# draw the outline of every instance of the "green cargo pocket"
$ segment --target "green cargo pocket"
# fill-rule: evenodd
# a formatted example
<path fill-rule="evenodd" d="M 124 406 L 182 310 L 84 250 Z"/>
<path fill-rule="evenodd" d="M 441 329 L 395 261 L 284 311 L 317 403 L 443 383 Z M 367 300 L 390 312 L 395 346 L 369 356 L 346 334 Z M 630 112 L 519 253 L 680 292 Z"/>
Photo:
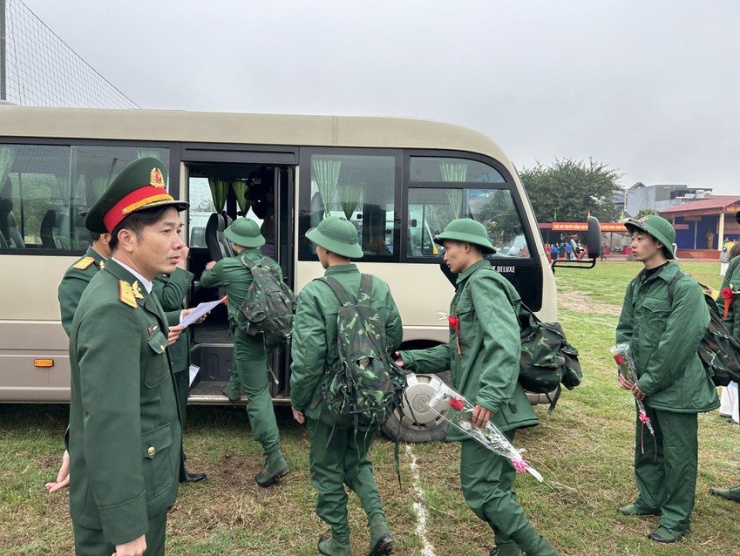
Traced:
<path fill-rule="evenodd" d="M 149 337 L 147 341 L 150 348 L 156 355 L 149 354 L 145 372 L 145 383 L 146 387 L 151 388 L 155 387 L 162 383 L 169 375 L 169 364 L 166 352 L 167 346 L 167 339 L 160 330 Z"/>
<path fill-rule="evenodd" d="M 150 500 L 162 492 L 171 488 L 174 478 L 170 454 L 172 442 L 172 433 L 170 425 L 166 424 L 154 430 L 142 434 L 143 465 L 146 482 L 146 498 Z"/>

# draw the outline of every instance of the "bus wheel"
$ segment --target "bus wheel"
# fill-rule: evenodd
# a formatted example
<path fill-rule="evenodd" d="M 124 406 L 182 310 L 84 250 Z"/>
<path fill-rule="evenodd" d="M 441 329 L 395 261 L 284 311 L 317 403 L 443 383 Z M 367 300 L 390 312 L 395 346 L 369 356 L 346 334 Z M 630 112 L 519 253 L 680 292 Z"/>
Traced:
<path fill-rule="evenodd" d="M 404 392 L 401 407 L 392 414 L 382 428 L 384 434 L 390 438 L 405 442 L 418 442 L 441 441 L 445 439 L 447 428 L 447 422 L 428 407 L 426 403 L 430 400 L 442 382 L 449 384 L 450 380 L 449 371 L 435 375 L 415 374 L 411 373 L 407 375 L 407 386 Z"/>

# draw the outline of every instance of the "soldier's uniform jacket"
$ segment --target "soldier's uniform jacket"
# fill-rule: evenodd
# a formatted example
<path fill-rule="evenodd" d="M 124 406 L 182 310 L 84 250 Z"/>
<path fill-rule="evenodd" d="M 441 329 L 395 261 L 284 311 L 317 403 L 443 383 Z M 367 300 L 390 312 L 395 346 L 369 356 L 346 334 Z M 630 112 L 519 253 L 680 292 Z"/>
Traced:
<path fill-rule="evenodd" d="M 340 307 L 339 301 L 328 285 L 318 280 L 314 280 L 303 288 L 298 297 L 291 346 L 291 405 L 311 418 L 333 424 L 332 418 L 321 402 L 321 390 L 324 374 L 338 362 L 337 339 L 337 314 Z M 389 350 L 394 351 L 401 343 L 403 332 L 400 314 L 387 284 L 377 277 L 373 277 L 373 286 L 370 304 L 377 309 L 385 322 L 386 342 Z M 330 266 L 324 274 L 336 279 L 354 299 L 359 291 L 361 275 L 355 264 Z"/>
<path fill-rule="evenodd" d="M 642 272 L 628 285 L 616 333 L 616 343 L 629 342 L 638 377 L 637 386 L 646 396 L 644 403 L 653 408 L 671 412 L 688 413 L 705 412 L 719 407 L 719 401 L 715 389 L 705 371 L 697 352 L 699 344 L 705 333 L 709 322 L 709 313 L 700 287 L 693 278 L 687 275 L 677 281 L 674 287 L 672 305 L 669 298 L 669 285 L 680 268 L 676 262 L 669 262 L 666 266 L 645 280 Z"/>
<path fill-rule="evenodd" d="M 70 336 L 73 317 L 82 294 L 91 280 L 104 265 L 105 259 L 90 246 L 84 255 L 68 268 L 58 288 L 58 297 L 60 306 L 62 326 L 69 337 Z"/>
<path fill-rule="evenodd" d="M 721 289 L 723 289 L 731 284 L 734 291 L 740 291 L 740 256 L 736 256 L 730 262 L 724 277 Z M 729 329 L 735 338 L 740 339 L 740 294 L 735 294 L 734 298 L 729 308 L 727 321 Z M 724 299 L 719 295 L 716 301 L 721 316 L 724 314 Z"/>
<path fill-rule="evenodd" d="M 246 248 L 237 255 L 220 260 L 210 269 L 205 270 L 200 279 L 201 287 L 225 287 L 228 297 L 228 313 L 230 321 L 234 322 L 237 314 L 246 297 L 247 290 L 253 281 L 252 273 L 241 260 L 248 259 L 257 264 L 261 263 L 263 256 L 258 248 Z M 277 272 L 277 276 L 282 280 L 282 270 L 276 262 L 270 259 L 270 268 Z"/>
<path fill-rule="evenodd" d="M 161 275 L 154 278 L 152 290 L 157 297 L 165 312 L 182 310 L 183 302 L 194 276 L 191 272 L 177 267 L 171 275 Z M 174 373 L 187 371 L 190 364 L 190 329 L 186 328 L 175 343 L 168 348 Z"/>
<path fill-rule="evenodd" d="M 405 367 L 420 373 L 442 371 L 450 368 L 454 389 L 472 402 L 493 411 L 492 421 L 500 430 L 505 431 L 536 425 L 538 420 L 518 380 L 521 349 L 520 329 L 514 307 L 520 300 L 518 293 L 508 281 L 492 269 L 488 261 L 482 260 L 472 265 L 457 277 L 456 292 L 451 304 L 450 315 L 459 318 L 459 336 L 455 327 L 450 327 L 450 343 L 423 350 L 401 351 Z M 450 426 L 447 437 L 452 440 L 468 439 L 464 434 Z"/>
<path fill-rule="evenodd" d="M 148 517 L 165 511 L 176 500 L 182 440 L 182 428 L 176 403 L 174 380 L 167 351 L 167 318 L 155 296 L 148 294 L 135 277 L 112 259 L 108 259 L 104 269 L 94 276 L 82 297 L 73 321 L 70 342 L 71 378 L 70 422 L 68 447 L 71 460 L 70 507 L 74 522 L 89 528 L 102 529 L 104 538 L 115 545 L 140 537 L 147 531 Z M 98 439 L 109 439 L 104 444 Z"/>

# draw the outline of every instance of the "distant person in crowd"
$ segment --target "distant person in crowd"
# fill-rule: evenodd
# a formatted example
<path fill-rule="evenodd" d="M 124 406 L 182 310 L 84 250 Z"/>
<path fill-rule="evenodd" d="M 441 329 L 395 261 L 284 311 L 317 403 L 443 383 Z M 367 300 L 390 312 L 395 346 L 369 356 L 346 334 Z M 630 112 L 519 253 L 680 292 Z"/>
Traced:
<path fill-rule="evenodd" d="M 626 220 L 625 225 L 632 236 L 632 254 L 644 267 L 628 285 L 616 332 L 616 343 L 629 343 L 636 366 L 637 381 L 632 383 L 619 374 L 619 385 L 643 402 L 655 432 L 655 443 L 641 441 L 641 422 L 636 412 L 634 472 L 638 491 L 635 501 L 618 509 L 622 515 L 656 515 L 661 517 L 659 526 L 647 536 L 650 540 L 660 543 L 673 543 L 689 532 L 691 515 L 694 507 L 698 463 L 697 414 L 719 408 L 716 390 L 706 373 L 698 354 L 698 348 L 709 324 L 709 315 L 701 287 L 676 264 L 671 246 L 675 239 L 675 231 L 669 221 L 655 214 L 638 219 Z"/>
<path fill-rule="evenodd" d="M 730 248 L 725 244 L 722 249 L 720 256 L 720 276 L 725 276 L 729 264 L 730 258 Z"/>
<path fill-rule="evenodd" d="M 730 251 L 730 262 L 722 284 L 722 289 L 731 287 L 735 293 L 732 299 L 728 312 L 727 322 L 733 336 L 740 340 L 740 241 L 736 241 Z M 723 388 L 723 403 L 725 410 L 733 420 L 738 420 L 738 384 L 733 382 L 727 387 Z M 726 489 L 711 487 L 710 493 L 732 501 L 740 502 L 740 484 Z M 720 295 L 717 300 L 718 308 L 724 315 L 724 300 Z M 736 218 L 740 224 L 740 210 L 736 214 Z"/>
<path fill-rule="evenodd" d="M 570 242 L 565 243 L 565 259 L 568 260 L 572 260 L 573 258 L 573 251 L 572 246 Z"/>
<path fill-rule="evenodd" d="M 551 263 L 552 261 L 551 249 L 550 244 L 545 244 L 544 248 L 548 263 Z"/>
<path fill-rule="evenodd" d="M 230 328 L 234 336 L 234 363 L 239 381 L 239 387 L 244 389 L 248 398 L 246 410 L 252 430 L 253 439 L 260 443 L 266 460 L 264 469 L 254 477 L 256 484 L 266 489 L 290 472 L 280 446 L 279 430 L 277 424 L 269 386 L 267 363 L 267 352 L 261 335 L 251 336 L 237 326 L 238 312 L 246 297 L 247 291 L 253 280 L 252 272 L 247 266 L 247 261 L 259 265 L 264 257 L 259 248 L 265 244 L 265 239 L 255 221 L 245 217 L 237 218 L 223 233 L 231 243 L 236 256 L 209 262 L 200 279 L 201 286 L 207 288 L 225 287 L 228 298 L 228 311 Z M 269 267 L 282 279 L 282 272 L 278 264 L 268 257 Z M 238 399 L 240 393 L 226 391 L 227 397 Z"/>
<path fill-rule="evenodd" d="M 189 310 L 166 316 L 151 286 L 157 274 L 174 272 L 184 245 L 178 234 L 181 224 L 178 212 L 186 209 L 189 204 L 173 199 L 166 191 L 166 165 L 154 157 L 143 157 L 125 167 L 86 215 L 85 224 L 90 231 L 110 234 L 111 256 L 83 292 L 72 322 L 70 337 L 71 388 L 68 448 L 70 459 L 70 510 L 74 532 L 76 555 L 164 555 L 167 512 L 176 500 L 181 459 L 182 429 L 167 345 L 170 325 L 176 325 Z"/>
<path fill-rule="evenodd" d="M 160 274 L 153 280 L 153 291 L 165 311 L 178 311 L 183 309 L 183 302 L 194 277 L 192 273 L 186 269 L 189 250 L 187 245 L 181 249 L 181 256 L 177 263 L 174 271 L 170 274 Z M 190 332 L 186 327 L 175 342 L 169 346 L 169 350 L 176 386 L 178 407 L 183 424 L 185 423 L 190 381 Z M 179 481 L 183 483 L 204 481 L 207 477 L 205 473 L 190 473 L 186 470 L 185 463 L 186 457 L 183 449 L 182 463 L 180 469 Z"/>
<path fill-rule="evenodd" d="M 368 521 L 370 532 L 369 556 L 391 555 L 396 542 L 388 526 L 368 453 L 377 432 L 377 425 L 365 430 L 355 428 L 350 415 L 346 422 L 336 420 L 325 403 L 322 387 L 328 372 L 339 362 L 337 318 L 340 303 L 332 288 L 323 280 L 314 280 L 305 286 L 298 298 L 295 317 L 291 350 L 291 404 L 295 420 L 301 424 L 306 422 L 310 437 L 310 469 L 311 481 L 317 491 L 316 514 L 331 527 L 331 536 L 320 537 L 318 544 L 319 553 L 326 556 L 352 556 L 346 486 L 357 494 Z M 355 226 L 342 216 L 329 216 L 307 232 L 306 237 L 315 245 L 318 258 L 328 280 L 333 280 L 353 298 L 359 295 L 362 275 L 351 260 L 364 256 Z M 376 277 L 370 276 L 372 287 L 367 303 L 376 309 L 383 319 L 387 345 L 391 350 L 400 346 L 403 330 L 400 315 L 387 284 Z"/>
<path fill-rule="evenodd" d="M 520 329 L 515 308 L 520 301 L 519 295 L 511 284 L 491 267 L 484 255 L 496 253 L 484 226 L 471 219 L 458 219 L 453 221 L 433 241 L 444 246 L 444 261 L 452 274 L 457 275 L 455 293 L 450 306 L 450 317 L 456 317 L 459 322 L 450 329 L 450 342 L 432 348 L 399 351 L 400 363 L 408 370 L 419 373 L 440 372 L 452 368 L 453 389 L 475 404 L 471 425 L 483 429 L 490 419 L 511 441 L 517 429 L 536 425 L 538 420 L 518 380 L 521 350 Z M 495 536 L 495 547 L 490 553 L 499 556 L 518 556 L 523 552 L 530 556 L 556 556 L 560 553 L 533 528 L 511 489 L 517 472 L 508 459 L 493 453 L 475 440 L 450 426 L 447 439 L 461 442 L 460 479 L 464 499 L 475 515 L 488 524 Z"/>
<path fill-rule="evenodd" d="M 558 260 L 559 255 L 559 251 L 558 247 L 556 243 L 553 243 L 550 248 L 552 260 L 553 262 Z"/>

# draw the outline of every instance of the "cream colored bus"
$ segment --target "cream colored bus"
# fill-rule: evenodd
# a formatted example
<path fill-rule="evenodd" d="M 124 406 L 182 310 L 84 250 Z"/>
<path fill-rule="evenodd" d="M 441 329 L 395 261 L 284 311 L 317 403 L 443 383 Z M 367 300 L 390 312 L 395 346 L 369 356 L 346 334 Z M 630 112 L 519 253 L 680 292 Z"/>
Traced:
<path fill-rule="evenodd" d="M 484 223 L 497 250 L 490 263 L 514 284 L 527 305 L 547 320 L 556 319 L 556 290 L 530 203 L 512 164 L 495 142 L 469 129 L 436 122 L 388 118 L 198 113 L 175 111 L 59 109 L 0 105 L 0 402 L 67 402 L 69 398 L 68 340 L 61 325 L 56 290 L 66 268 L 87 249 L 90 240 L 81 217 L 122 168 L 141 155 L 156 155 L 169 166 L 168 191 L 192 204 L 183 218 L 190 248 L 190 270 L 197 276 L 186 301 L 190 305 L 217 298 L 219 291 L 202 288 L 197 281 L 207 262 L 230 254 L 221 232 L 232 219 L 243 214 L 266 223 L 267 249 L 283 267 L 286 280 L 297 291 L 323 271 L 303 234 L 328 214 L 343 214 L 356 224 L 364 254 L 359 268 L 388 281 L 403 317 L 405 346 L 430 346 L 448 339 L 447 322 L 440 317 L 447 311 L 454 289 L 440 268 L 440 255 L 432 239 L 451 219 L 467 215 Z M 191 391 L 190 403 L 228 403 L 220 391 L 229 375 L 233 350 L 223 307 L 193 330 L 192 356 L 201 378 Z M 439 438 L 444 431 L 422 403 L 438 378 L 421 376 L 410 385 L 406 402 L 415 409 L 402 415 L 402 437 L 409 439 Z M 273 395 L 277 403 L 288 401 L 288 366 L 285 354 L 275 357 Z"/>

